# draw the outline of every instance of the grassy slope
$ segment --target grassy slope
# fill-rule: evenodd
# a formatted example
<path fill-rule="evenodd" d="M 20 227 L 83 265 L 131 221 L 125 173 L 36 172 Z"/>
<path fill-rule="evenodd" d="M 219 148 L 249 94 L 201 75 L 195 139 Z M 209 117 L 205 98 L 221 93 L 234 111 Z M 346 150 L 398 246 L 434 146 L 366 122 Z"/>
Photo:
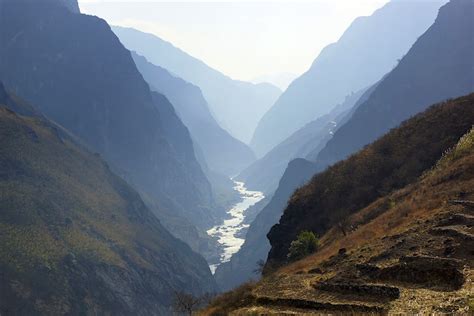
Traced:
<path fill-rule="evenodd" d="M 249 284 L 219 297 L 202 314 L 207 315 L 217 315 L 233 311 L 237 314 L 282 313 L 315 314 L 319 312 L 356 312 L 379 313 L 394 312 L 409 313 L 458 312 L 465 313 L 474 310 L 474 289 L 471 281 L 474 276 L 474 208 L 448 202 L 457 199 L 474 200 L 474 130 L 470 130 L 453 149 L 444 154 L 437 164 L 403 188 L 384 195 L 347 217 L 346 224 L 349 228 L 346 237 L 337 226 L 330 228 L 321 238 L 321 247 L 315 254 L 281 268 L 273 273 L 266 275 L 258 284 Z M 398 288 L 399 298 L 388 298 L 379 293 L 361 292 L 360 285 L 367 286 L 377 285 L 383 289 Z M 333 287 L 325 290 L 317 288 L 327 283 Z M 340 285 L 351 286 L 350 290 Z"/>
<path fill-rule="evenodd" d="M 453 146 L 461 136 L 467 132 L 474 123 L 474 94 L 446 102 L 432 107 L 428 110 L 410 119 L 375 142 L 347 159 L 314 176 L 312 180 L 293 194 L 279 224 L 275 225 L 268 235 L 272 248 L 269 255 L 269 262 L 277 264 L 285 263 L 288 248 L 291 242 L 302 230 L 311 230 L 321 235 L 334 225 L 340 222 L 348 215 L 366 206 L 381 197 L 412 182 L 425 171 L 433 166 L 444 151 Z"/>
<path fill-rule="evenodd" d="M 474 311 L 474 286 L 471 281 L 474 276 L 474 208 L 448 203 L 455 199 L 474 200 L 474 129 L 458 143 L 452 152 L 441 159 L 437 166 L 422 176 L 414 183 L 376 201 L 348 219 L 354 230 L 344 237 L 338 228 L 333 228 L 321 238 L 322 248 L 316 254 L 282 268 L 255 287 L 252 292 L 255 297 L 269 297 L 273 299 L 294 298 L 334 304 L 330 309 L 344 311 L 348 304 L 381 308 L 377 312 L 406 313 L 466 313 Z M 398 299 L 384 301 L 383 297 L 359 293 L 355 290 L 346 294 L 336 291 L 314 291 L 315 285 L 322 283 L 337 284 L 366 284 L 399 288 L 400 294 Z M 370 272 L 374 267 L 380 271 Z"/>
<path fill-rule="evenodd" d="M 121 314 L 133 313 L 141 314 L 165 312 L 171 300 L 173 289 L 184 289 L 196 293 L 214 291 L 214 284 L 205 260 L 193 253 L 188 246 L 172 237 L 145 206 L 137 193 L 118 177 L 113 174 L 99 156 L 92 154 L 75 144 L 67 134 L 40 117 L 23 117 L 1 106 L 0 111 L 0 251 L 0 313 L 5 314 L 55 314 L 91 312 Z"/>

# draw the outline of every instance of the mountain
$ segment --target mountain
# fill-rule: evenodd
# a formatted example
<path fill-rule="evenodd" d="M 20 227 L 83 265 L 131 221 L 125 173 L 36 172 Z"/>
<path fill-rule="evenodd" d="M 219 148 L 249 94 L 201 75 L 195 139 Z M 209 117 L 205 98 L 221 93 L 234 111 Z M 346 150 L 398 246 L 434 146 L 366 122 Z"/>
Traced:
<path fill-rule="evenodd" d="M 249 142 L 260 119 L 273 104 L 281 93 L 278 88 L 268 83 L 256 84 L 234 80 L 207 65 L 203 62 L 191 56 L 167 42 L 151 34 L 147 34 L 131 28 L 113 27 L 114 31 L 126 47 L 147 58 L 150 62 L 167 70 L 171 73 L 199 87 L 209 105 L 211 111 L 218 123 L 232 135 L 245 143 Z"/>
<path fill-rule="evenodd" d="M 467 94 L 474 91 L 474 62 L 472 58 L 474 51 L 474 21 L 471 14 L 474 10 L 474 2 L 467 0 L 453 0 L 441 8 L 438 16 L 434 24 L 417 41 L 395 69 L 386 76 L 371 95 L 369 99 L 357 109 L 349 121 L 337 131 L 327 145 L 319 154 L 316 160 L 320 170 L 333 163 L 346 157 L 377 138 L 403 120 L 425 109 L 430 104 Z"/>
<path fill-rule="evenodd" d="M 379 80 L 396 65 L 398 59 L 402 58 L 416 40 L 433 22 L 439 8 L 444 1 L 407 1 L 393 0 L 368 17 L 359 17 L 354 21 L 337 42 L 326 47 L 315 60 L 308 71 L 292 83 L 260 121 L 250 144 L 259 158 L 266 153 L 304 125 L 329 112 L 336 105 L 342 103 L 347 95 L 365 88 Z"/>
<path fill-rule="evenodd" d="M 213 196 L 209 182 L 196 159 L 189 132 L 175 113 L 173 107 L 165 97 L 156 93 L 152 94 L 148 85 L 138 71 L 129 51 L 125 49 L 106 22 L 96 17 L 72 13 L 64 8 L 60 0 L 49 0 L 41 3 L 26 1 L 2 0 L 0 15 L 0 71 L 6 87 L 37 106 L 40 111 L 78 137 L 93 151 L 100 153 L 116 172 L 136 188 L 164 225 L 174 222 L 168 215 L 183 217 L 179 227 L 165 226 L 178 236 L 184 222 L 190 222 L 203 232 L 216 221 L 213 211 Z M 196 229 L 188 225 L 186 232 Z M 180 235 L 184 240 L 187 235 Z"/>
<path fill-rule="evenodd" d="M 236 179 L 245 183 L 249 189 L 262 191 L 267 194 L 273 193 L 278 188 L 278 183 L 290 161 L 297 158 L 305 158 L 324 146 L 338 127 L 343 119 L 366 91 L 362 90 L 347 97 L 343 103 L 335 107 L 330 113 L 319 118 L 307 124 L 275 147 L 264 156 L 252 164 L 238 175 Z"/>
<path fill-rule="evenodd" d="M 314 165 L 310 162 L 303 159 L 294 159 L 288 166 L 286 173 L 291 173 L 292 176 L 283 176 L 278 188 L 273 197 L 264 199 L 261 203 L 266 206 L 259 212 L 255 219 L 251 224 L 245 237 L 245 241 L 241 248 L 237 253 L 233 255 L 230 261 L 219 265 L 214 275 L 220 289 L 225 290 L 229 290 L 247 281 L 256 277 L 255 272 L 258 262 L 261 260 L 265 261 L 268 253 L 270 249 L 270 245 L 266 237 L 267 233 L 274 224 L 278 222 L 283 210 L 287 203 L 288 198 L 293 192 L 295 188 L 300 186 L 310 179 Z"/>
<path fill-rule="evenodd" d="M 344 218 L 374 202 L 379 198 L 404 187 L 432 168 L 441 155 L 457 143 L 460 137 L 469 131 L 474 124 L 474 94 L 434 106 L 410 119 L 378 140 L 357 153 L 314 176 L 308 184 L 297 190 L 289 200 L 288 204 L 278 224 L 272 227 L 268 235 L 272 248 L 268 256 L 267 266 L 277 265 L 286 262 L 289 246 L 299 233 L 306 230 L 322 235 L 334 226 L 339 225 L 342 231 L 352 229 L 344 223 Z"/>
<path fill-rule="evenodd" d="M 474 200 L 474 130 L 470 129 L 449 152 L 443 155 L 433 168 L 401 189 L 385 195 L 345 219 L 346 226 L 354 228 L 343 233 L 338 226 L 333 227 L 319 238 L 319 247 L 315 253 L 266 275 L 260 282 L 247 284 L 233 291 L 216 298 L 202 314 L 206 315 L 235 314 L 276 314 L 280 313 L 304 315 L 325 314 L 452 314 L 470 314 L 474 311 L 471 276 L 474 272 L 473 204 Z M 472 107 L 472 94 L 468 106 Z M 358 187 L 349 187 L 350 192 Z"/>
<path fill-rule="evenodd" d="M 15 96 L 7 94 L 0 82 L 0 192 L 0 294 L 0 314 L 5 315 L 38 315 L 83 314 L 146 315 L 169 314 L 175 291 L 184 291 L 197 295 L 216 291 L 216 286 L 206 261 L 183 242 L 172 236 L 145 205 L 138 194 L 124 181 L 113 173 L 106 162 L 77 143 L 69 133 L 54 123 L 50 122 L 29 105 Z"/>
<path fill-rule="evenodd" d="M 216 172 L 230 176 L 234 175 L 256 159 L 252 151 L 248 146 L 234 138 L 226 131 L 219 126 L 210 112 L 207 104 L 199 88 L 179 78 L 172 75 L 166 70 L 149 62 L 144 57 L 132 52 L 132 56 L 138 69 L 150 86 L 152 90 L 162 93 L 169 99 L 175 108 L 177 113 L 190 132 L 190 133 L 200 147 L 207 163 L 210 169 Z"/>

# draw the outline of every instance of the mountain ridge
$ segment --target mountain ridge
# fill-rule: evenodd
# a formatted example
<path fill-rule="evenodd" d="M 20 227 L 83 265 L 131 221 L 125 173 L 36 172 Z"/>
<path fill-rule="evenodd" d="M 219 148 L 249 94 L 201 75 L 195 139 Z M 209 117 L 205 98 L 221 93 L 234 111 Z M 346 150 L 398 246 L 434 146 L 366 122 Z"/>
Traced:
<path fill-rule="evenodd" d="M 202 91 L 211 111 L 218 123 L 232 135 L 243 142 L 248 143 L 260 117 L 268 110 L 282 91 L 275 86 L 265 83 L 256 85 L 251 83 L 235 80 L 208 66 L 202 61 L 192 56 L 155 35 L 128 28 L 116 27 L 112 28 L 125 46 L 145 57 L 152 63 L 165 69 L 179 77 L 199 87 Z"/>
<path fill-rule="evenodd" d="M 344 218 L 365 207 L 380 197 L 386 195 L 407 185 L 429 170 L 445 152 L 455 145 L 458 140 L 471 129 L 474 124 L 474 94 L 463 97 L 430 107 L 429 109 L 409 119 L 357 153 L 316 175 L 304 186 L 293 193 L 279 223 L 272 227 L 268 235 L 272 247 L 268 257 L 268 266 L 277 265 L 288 260 L 287 255 L 291 241 L 296 239 L 297 232 L 307 230 L 322 235 L 330 228 L 342 222 Z"/>
<path fill-rule="evenodd" d="M 470 93 L 474 90 L 474 65 L 470 56 L 474 50 L 474 43 L 468 39 L 474 37 L 474 24 L 470 18 L 470 14 L 474 9 L 474 4 L 468 0 L 452 0 L 441 8 L 435 22 L 416 42 L 407 54 L 401 59 L 399 63 L 379 84 L 368 100 L 357 109 L 350 120 L 336 132 L 334 136 L 318 155 L 316 160 L 321 170 L 361 148 L 403 120 L 425 109 L 427 105 Z M 432 93 L 425 93 L 426 89 L 433 89 Z M 370 125 L 370 130 L 365 128 Z M 353 134 L 356 129 L 358 134 Z"/>
<path fill-rule="evenodd" d="M 207 104 L 199 88 L 185 81 L 178 77 L 172 75 L 165 69 L 150 63 L 145 57 L 141 56 L 136 53 L 131 53 L 139 70 L 152 89 L 167 96 L 175 108 L 183 122 L 191 132 L 192 137 L 196 140 L 203 151 L 208 166 L 214 171 L 228 176 L 232 176 L 255 159 L 254 154 L 248 146 L 233 137 L 226 131 L 219 126 L 210 112 Z"/>
<path fill-rule="evenodd" d="M 283 93 L 261 120 L 252 138 L 251 145 L 258 157 L 260 157 L 304 125 L 329 112 L 333 107 L 342 102 L 347 95 L 372 85 L 395 66 L 398 59 L 402 57 L 416 40 L 434 21 L 438 9 L 444 1 L 417 2 L 399 1 L 393 1 L 388 3 L 368 17 L 360 17 L 355 20 L 336 43 L 331 44 L 324 48 L 315 60 L 308 71 L 298 78 L 294 80 L 287 90 Z"/>

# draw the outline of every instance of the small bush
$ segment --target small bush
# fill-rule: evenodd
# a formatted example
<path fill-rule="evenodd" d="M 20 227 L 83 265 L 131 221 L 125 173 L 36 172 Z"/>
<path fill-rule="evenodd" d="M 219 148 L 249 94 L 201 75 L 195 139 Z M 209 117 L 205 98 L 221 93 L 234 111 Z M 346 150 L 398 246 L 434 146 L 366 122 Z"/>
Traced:
<path fill-rule="evenodd" d="M 297 239 L 292 242 L 289 248 L 288 257 L 291 260 L 296 260 L 304 257 L 315 252 L 319 246 L 319 240 L 313 232 L 307 231 L 303 231 L 298 235 Z"/>

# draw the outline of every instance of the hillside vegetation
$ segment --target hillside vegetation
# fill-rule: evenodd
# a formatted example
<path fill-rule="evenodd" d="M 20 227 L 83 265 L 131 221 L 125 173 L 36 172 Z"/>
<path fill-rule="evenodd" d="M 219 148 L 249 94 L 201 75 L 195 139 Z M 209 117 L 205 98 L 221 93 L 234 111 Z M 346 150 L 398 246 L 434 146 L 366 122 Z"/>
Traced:
<path fill-rule="evenodd" d="M 474 5 L 473 0 L 451 0 L 440 8 L 437 18 L 431 27 L 421 36 L 417 40 L 406 54 L 398 63 L 380 82 L 367 100 L 356 109 L 350 119 L 335 132 L 334 136 L 318 154 L 315 161 L 318 165 L 318 169 L 322 170 L 356 152 L 377 139 L 402 122 L 414 115 L 423 111 L 432 104 L 469 94 L 474 91 L 474 68 L 472 56 L 474 51 L 474 21 L 473 17 Z"/>
<path fill-rule="evenodd" d="M 414 314 L 451 313 L 468 314 L 474 311 L 474 287 L 472 283 L 474 270 L 474 129 L 468 128 L 466 133 L 444 154 L 439 155 L 436 163 L 422 174 L 414 178 L 404 187 L 386 194 L 347 216 L 345 220 L 348 229 L 344 232 L 335 224 L 321 236 L 319 249 L 316 253 L 303 259 L 289 264 L 271 273 L 267 273 L 259 283 L 246 285 L 215 300 L 202 314 L 207 315 L 235 314 L 269 315 L 317 315 L 321 313 L 382 314 Z M 473 108 L 472 95 L 430 109 L 424 117 L 433 123 L 432 130 L 437 122 L 429 115 L 449 108 L 459 110 L 455 104 Z M 408 121 L 399 130 L 410 125 Z M 366 150 L 378 143 L 383 143 L 381 139 Z"/>
<path fill-rule="evenodd" d="M 197 295 L 216 290 L 215 283 L 204 259 L 192 251 L 187 245 L 171 236 L 142 202 L 139 195 L 122 180 L 111 172 L 107 164 L 96 154 L 90 153 L 76 143 L 68 133 L 40 116 L 20 116 L 4 105 L 12 102 L 16 97 L 0 98 L 0 315 L 44 315 L 83 314 L 144 315 L 168 313 L 173 291 L 184 290 Z M 15 108 L 23 108 L 22 103 L 16 103 Z"/>
<path fill-rule="evenodd" d="M 318 174 L 306 185 L 294 193 L 279 223 L 273 227 L 268 235 L 272 248 L 269 254 L 269 264 L 278 264 L 286 262 L 289 245 L 302 230 L 309 230 L 321 235 L 337 223 L 342 230 L 347 229 L 344 220 L 347 216 L 359 210 L 383 196 L 412 182 L 424 172 L 433 166 L 442 154 L 456 143 L 459 138 L 469 130 L 474 123 L 474 94 L 437 105 L 407 121 L 358 153 Z"/>

